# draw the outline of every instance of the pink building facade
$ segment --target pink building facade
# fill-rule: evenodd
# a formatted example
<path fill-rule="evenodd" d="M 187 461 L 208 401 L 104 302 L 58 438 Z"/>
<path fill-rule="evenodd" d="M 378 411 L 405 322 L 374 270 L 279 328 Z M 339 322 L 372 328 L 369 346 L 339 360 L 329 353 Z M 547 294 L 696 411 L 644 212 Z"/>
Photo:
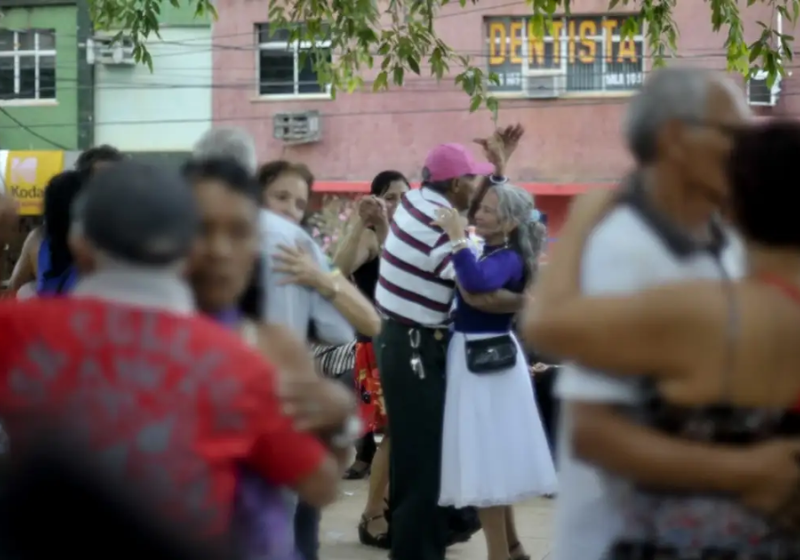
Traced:
<path fill-rule="evenodd" d="M 571 196 L 594 187 L 612 185 L 631 165 L 619 132 L 626 102 L 653 67 L 642 36 L 632 40 L 622 40 L 619 33 L 626 12 L 607 14 L 608 0 L 575 0 L 571 17 L 556 19 L 550 37 L 533 41 L 526 15 L 531 11 L 523 1 L 483 0 L 460 9 L 457 2 L 443 10 L 437 21 L 437 32 L 448 44 L 500 78 L 496 91 L 500 99 L 499 124 L 522 123 L 527 132 L 509 168 L 510 177 L 537 195 L 537 204 L 549 215 L 551 229 L 558 229 Z M 334 100 L 316 85 L 313 70 L 303 67 L 298 53 L 303 44 L 289 48 L 267 32 L 267 2 L 259 0 L 217 0 L 219 18 L 214 27 L 213 121 L 218 124 L 244 126 L 255 136 L 262 160 L 282 158 L 306 162 L 316 175 L 320 192 L 365 192 L 373 175 L 384 169 L 397 169 L 416 181 L 427 150 L 442 142 L 467 142 L 490 133 L 494 125 L 489 111 L 468 112 L 469 98 L 447 79 L 437 84 L 422 67 L 422 76 L 409 78 L 406 86 L 388 92 L 341 94 Z M 682 62 L 720 69 L 725 68 L 724 35 L 711 32 L 709 6 L 702 2 L 680 2 L 675 12 L 680 31 L 679 52 Z M 314 112 L 310 122 L 319 126 L 312 142 L 294 143 L 274 138 L 276 117 Z M 756 111 L 765 115 L 800 115 L 800 80 L 789 75 L 781 84 L 781 92 L 774 106 L 759 106 Z M 746 32 L 759 33 L 756 20 L 769 20 L 770 12 L 759 5 L 742 10 L 747 18 Z M 365 74 L 368 85 L 374 75 Z"/>

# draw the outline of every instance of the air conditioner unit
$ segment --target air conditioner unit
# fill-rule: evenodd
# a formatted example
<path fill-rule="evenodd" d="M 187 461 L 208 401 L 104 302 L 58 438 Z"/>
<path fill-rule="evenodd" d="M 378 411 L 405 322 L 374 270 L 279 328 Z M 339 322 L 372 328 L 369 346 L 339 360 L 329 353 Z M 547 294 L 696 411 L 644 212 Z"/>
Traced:
<path fill-rule="evenodd" d="M 320 115 L 318 111 L 307 111 L 303 112 L 274 114 L 273 119 L 273 134 L 274 138 L 282 141 L 287 144 L 301 144 L 317 142 L 321 139 L 321 128 Z"/>
<path fill-rule="evenodd" d="M 747 95 L 747 99 L 750 106 L 775 106 L 778 100 L 781 89 L 780 87 L 781 79 L 779 75 L 770 89 L 767 83 L 767 73 L 764 71 L 758 71 L 746 81 Z"/>
<path fill-rule="evenodd" d="M 530 71 L 523 76 L 524 82 L 523 86 L 526 97 L 530 99 L 554 99 L 560 97 L 562 93 L 566 90 L 566 75 L 560 70 L 555 71 Z"/>
<path fill-rule="evenodd" d="M 128 38 L 124 37 L 117 39 L 110 37 L 95 37 L 87 41 L 87 64 L 94 64 L 98 63 L 108 66 L 132 66 L 136 64 L 133 54 L 134 48 L 132 40 Z"/>

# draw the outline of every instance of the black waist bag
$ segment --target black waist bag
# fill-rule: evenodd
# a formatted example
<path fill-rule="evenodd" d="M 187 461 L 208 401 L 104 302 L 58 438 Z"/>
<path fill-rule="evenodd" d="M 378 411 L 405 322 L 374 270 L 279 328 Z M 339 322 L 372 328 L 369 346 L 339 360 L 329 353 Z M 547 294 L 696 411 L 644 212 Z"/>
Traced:
<path fill-rule="evenodd" d="M 511 335 L 507 334 L 489 338 L 474 340 L 466 340 L 465 345 L 467 367 L 471 373 L 482 375 L 497 373 L 514 367 L 517 362 L 517 346 Z"/>

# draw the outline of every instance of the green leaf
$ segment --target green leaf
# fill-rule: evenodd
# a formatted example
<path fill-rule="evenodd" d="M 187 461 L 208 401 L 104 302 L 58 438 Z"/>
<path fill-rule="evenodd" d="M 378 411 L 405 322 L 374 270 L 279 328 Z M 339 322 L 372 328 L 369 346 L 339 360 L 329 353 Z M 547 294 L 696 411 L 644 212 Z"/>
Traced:
<path fill-rule="evenodd" d="M 378 74 L 376 78 L 373 82 L 373 91 L 378 91 L 382 89 L 388 89 L 388 75 L 386 71 L 383 71 Z"/>
<path fill-rule="evenodd" d="M 470 99 L 474 111 L 484 105 L 496 115 L 498 104 L 491 96 L 491 88 L 497 85 L 497 76 L 488 72 L 486 52 L 476 53 L 474 58 L 457 52 L 438 34 L 434 23 L 438 17 L 468 13 L 477 5 L 484 10 L 479 0 L 336 0 L 266 0 L 262 12 L 273 33 L 282 28 L 290 31 L 291 39 L 312 42 L 323 38 L 329 41 L 335 54 L 329 60 L 314 49 L 313 64 L 321 83 L 329 85 L 334 96 L 338 90 L 353 91 L 360 89 L 373 66 L 380 67 L 371 85 L 374 91 L 403 85 L 408 71 L 418 76 L 426 65 L 435 80 L 454 80 Z M 772 84 L 793 58 L 794 40 L 792 33 L 800 16 L 800 0 L 691 0 L 706 9 L 705 17 L 713 30 L 721 35 L 727 68 L 745 75 L 762 68 Z M 213 0 L 87 0 L 95 29 L 123 33 L 133 42 L 135 60 L 152 69 L 154 61 L 147 49 L 147 39 L 158 35 L 165 5 L 187 10 L 210 23 L 218 16 Z M 608 9 L 626 8 L 628 15 L 619 30 L 627 38 L 640 33 L 645 36 L 645 50 L 651 54 L 653 67 L 662 66 L 680 50 L 680 30 L 674 17 L 678 0 L 608 0 Z M 538 39 L 552 31 L 553 17 L 571 13 L 572 0 L 525 0 L 530 8 L 528 17 L 532 35 Z M 475 18 L 464 18 L 464 28 L 458 30 L 459 35 L 485 32 Z M 776 14 L 781 16 L 786 34 L 776 28 Z M 756 34 L 745 38 L 744 21 Z"/>
<path fill-rule="evenodd" d="M 480 107 L 483 102 L 482 98 L 477 96 L 473 97 L 470 105 L 469 110 L 471 112 L 475 112 Z"/>
<path fill-rule="evenodd" d="M 404 68 L 401 66 L 396 66 L 393 70 L 393 80 L 396 85 L 402 85 L 404 77 Z"/>

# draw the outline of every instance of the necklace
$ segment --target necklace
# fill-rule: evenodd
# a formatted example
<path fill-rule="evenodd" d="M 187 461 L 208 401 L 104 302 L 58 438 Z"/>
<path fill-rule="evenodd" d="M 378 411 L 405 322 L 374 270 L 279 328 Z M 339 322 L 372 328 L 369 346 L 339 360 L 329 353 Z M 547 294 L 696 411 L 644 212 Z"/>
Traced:
<path fill-rule="evenodd" d="M 507 243 L 493 249 L 488 252 L 482 254 L 479 259 L 480 261 L 484 260 L 488 257 L 507 249 L 509 247 Z"/>

